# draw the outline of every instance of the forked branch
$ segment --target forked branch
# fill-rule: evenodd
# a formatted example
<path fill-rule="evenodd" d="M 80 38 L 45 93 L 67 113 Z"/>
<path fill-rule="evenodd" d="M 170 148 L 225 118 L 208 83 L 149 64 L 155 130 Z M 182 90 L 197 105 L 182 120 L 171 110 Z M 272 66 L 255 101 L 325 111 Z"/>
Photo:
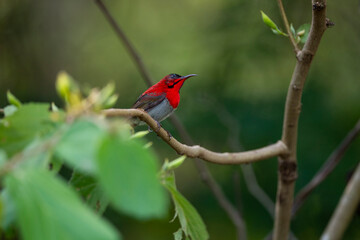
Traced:
<path fill-rule="evenodd" d="M 301 99 L 304 85 L 314 56 L 318 48 L 323 34 L 326 29 L 326 0 L 312 0 L 312 21 L 309 36 L 302 50 L 297 53 L 297 61 L 288 90 L 285 109 L 282 136 L 282 140 L 289 149 L 289 154 L 279 156 L 277 200 L 276 199 L 275 219 L 273 239 L 280 240 L 287 240 L 290 227 L 292 207 L 293 203 L 295 182 L 297 177 L 297 158 L 296 154 L 297 150 L 298 130 L 298 122 L 301 110 Z"/>

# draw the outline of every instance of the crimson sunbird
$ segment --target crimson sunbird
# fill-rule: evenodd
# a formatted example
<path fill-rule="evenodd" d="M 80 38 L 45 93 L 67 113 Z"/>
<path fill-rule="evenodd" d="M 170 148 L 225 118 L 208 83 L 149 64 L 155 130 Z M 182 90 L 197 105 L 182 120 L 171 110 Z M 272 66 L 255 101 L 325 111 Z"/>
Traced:
<path fill-rule="evenodd" d="M 177 74 L 172 73 L 167 75 L 157 83 L 149 88 L 143 93 L 140 96 L 136 101 L 132 107 L 133 108 L 143 109 L 145 111 L 155 120 L 159 123 L 164 120 L 172 114 L 177 108 L 179 104 L 180 100 L 180 96 L 179 92 L 183 85 L 186 79 L 197 75 L 195 74 L 190 74 L 185 76 L 181 76 Z M 133 127 L 142 123 L 137 119 L 133 119 Z"/>

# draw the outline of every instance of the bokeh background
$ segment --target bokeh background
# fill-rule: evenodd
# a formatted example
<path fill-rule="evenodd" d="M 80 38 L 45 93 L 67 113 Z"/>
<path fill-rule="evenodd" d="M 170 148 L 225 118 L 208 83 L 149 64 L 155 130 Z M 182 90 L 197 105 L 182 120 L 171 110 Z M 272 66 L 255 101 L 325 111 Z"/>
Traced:
<path fill-rule="evenodd" d="M 261 21 L 260 10 L 268 14 L 278 25 L 282 26 L 276 1 L 256 0 L 182 0 L 178 1 L 152 0 L 105 0 L 106 5 L 140 53 L 153 79 L 157 81 L 169 73 L 187 74 L 196 73 L 198 77 L 190 79 L 184 86 L 181 92 L 182 99 L 177 114 L 194 139 L 196 143 L 216 151 L 230 151 L 229 131 L 232 127 L 240 129 L 239 139 L 244 149 L 251 149 L 275 142 L 281 135 L 283 111 L 287 89 L 295 63 L 294 53 L 287 38 L 274 35 Z M 100 87 L 111 81 L 115 82 L 119 98 L 116 107 L 129 108 L 146 86 L 127 52 L 93 1 L 89 0 L 0 0 L 0 107 L 6 105 L 6 91 L 9 90 L 24 102 L 33 101 L 54 102 L 61 105 L 54 86 L 57 73 L 64 69 L 84 87 Z M 347 0 L 340 3 L 328 1 L 327 15 L 336 25 L 325 33 L 308 77 L 303 97 L 302 113 L 300 118 L 298 152 L 299 166 L 299 177 L 295 187 L 297 191 L 308 182 L 337 145 L 358 120 L 360 113 L 360 2 L 355 0 Z M 344 189 L 348 175 L 360 161 L 360 138 L 352 144 L 335 171 L 315 191 L 307 200 L 292 223 L 292 230 L 299 239 L 318 239 L 325 227 Z M 179 189 L 195 206 L 203 217 L 212 239 L 235 239 L 235 229 L 206 186 L 202 184 L 191 159 L 176 171 Z M 230 199 L 240 207 L 246 222 L 249 239 L 262 239 L 272 230 L 273 220 L 246 188 L 240 169 L 235 166 L 208 165 Z M 172 211 L 166 219 L 142 222 L 115 213 L 110 209 L 105 214 L 120 230 L 126 239 L 171 239 L 179 224 L 170 222 Z M 270 159 L 253 165 L 260 184 L 273 200 L 276 194 L 277 168 L 277 159 Z M 311 1 L 285 1 L 284 5 L 290 20 L 296 28 L 311 21 Z M 160 161 L 177 157 L 173 150 L 152 134 L 151 141 Z M 360 239 L 360 216 L 356 214 L 343 239 Z M 230 112 L 236 120 L 233 126 L 225 125 L 217 112 L 223 110 Z M 177 138 L 177 132 L 168 121 L 163 125 Z M 240 177 L 238 183 L 233 179 L 238 173 Z"/>

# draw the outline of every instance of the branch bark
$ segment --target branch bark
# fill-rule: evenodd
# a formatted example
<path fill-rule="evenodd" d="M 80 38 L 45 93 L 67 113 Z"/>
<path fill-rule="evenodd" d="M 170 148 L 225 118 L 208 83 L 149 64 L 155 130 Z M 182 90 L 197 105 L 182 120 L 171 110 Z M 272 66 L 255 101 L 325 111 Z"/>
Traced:
<path fill-rule="evenodd" d="M 138 117 L 142 121 L 146 122 L 158 135 L 180 155 L 185 155 L 192 158 L 199 158 L 209 162 L 220 164 L 236 164 L 249 163 L 258 161 L 281 155 L 287 154 L 287 149 L 282 141 L 257 149 L 249 151 L 232 153 L 220 153 L 211 151 L 198 145 L 190 146 L 181 143 L 174 138 L 170 136 L 168 132 L 164 129 L 162 127 L 158 128 L 158 123 L 148 114 L 144 111 L 139 109 L 107 109 L 102 112 L 108 117 L 120 116 L 125 117 Z"/>
<path fill-rule="evenodd" d="M 312 60 L 316 52 L 323 34 L 326 29 L 326 0 L 313 0 L 312 23 L 308 39 L 305 44 L 303 49 L 296 55 L 297 60 L 288 91 L 286 100 L 282 136 L 282 140 L 289 149 L 289 153 L 285 155 L 281 155 L 278 160 L 279 164 L 278 171 L 278 186 L 275 213 L 275 221 L 274 226 L 273 239 L 280 240 L 284 240 L 288 239 L 291 217 L 291 211 L 293 202 L 295 182 L 297 178 L 297 160 L 296 156 L 297 146 L 297 141 L 298 121 L 301 109 L 301 97 L 306 78 L 308 74 Z"/>
<path fill-rule="evenodd" d="M 302 205 L 307 198 L 317 186 L 323 182 L 335 168 L 340 161 L 352 142 L 356 139 L 360 132 L 360 118 L 355 126 L 351 130 L 339 145 L 332 153 L 326 161 L 318 172 L 308 184 L 300 190 L 296 197 L 294 202 L 292 216 L 294 217 L 298 210 Z"/>
<path fill-rule="evenodd" d="M 334 213 L 321 238 L 321 240 L 334 240 L 341 239 L 355 212 L 357 206 L 360 201 L 360 164 L 358 164 L 357 168 L 349 182 Z"/>

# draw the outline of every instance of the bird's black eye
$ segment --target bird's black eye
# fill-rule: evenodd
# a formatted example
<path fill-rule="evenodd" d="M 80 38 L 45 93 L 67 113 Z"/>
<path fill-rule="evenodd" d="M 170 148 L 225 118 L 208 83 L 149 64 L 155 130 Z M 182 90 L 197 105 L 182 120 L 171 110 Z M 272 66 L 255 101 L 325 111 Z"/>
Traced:
<path fill-rule="evenodd" d="M 175 79 L 182 77 L 181 76 L 177 74 L 172 73 L 171 75 L 170 73 L 170 78 Z"/>

